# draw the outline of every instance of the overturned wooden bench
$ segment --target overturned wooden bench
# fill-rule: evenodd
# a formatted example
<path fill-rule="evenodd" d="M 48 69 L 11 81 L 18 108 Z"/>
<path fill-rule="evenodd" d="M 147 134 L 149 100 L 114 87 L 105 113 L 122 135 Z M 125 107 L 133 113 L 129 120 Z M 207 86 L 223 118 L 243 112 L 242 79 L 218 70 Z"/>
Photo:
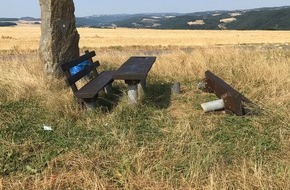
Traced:
<path fill-rule="evenodd" d="M 97 68 L 100 64 L 99 61 L 93 62 L 92 58 L 96 55 L 95 51 L 85 51 L 85 54 L 70 61 L 66 63 L 61 64 L 61 68 L 64 73 L 66 77 L 66 81 L 67 85 L 71 87 L 75 97 L 77 101 L 81 106 L 83 108 L 94 105 L 97 100 L 99 92 L 104 89 L 107 90 L 111 88 L 111 85 L 114 80 L 112 77 L 115 71 L 104 71 L 98 74 Z M 86 61 L 88 65 L 78 72 L 72 75 L 71 70 L 74 67 Z M 76 84 L 79 80 L 84 78 L 88 78 L 88 82 L 83 85 L 82 87 L 78 88 Z"/>
<path fill-rule="evenodd" d="M 227 113 L 232 113 L 238 115 L 236 116 L 248 115 L 253 114 L 253 110 L 257 110 L 258 106 L 254 104 L 254 103 L 244 96 L 239 92 L 224 81 L 209 70 L 205 72 L 205 76 L 206 78 L 199 84 L 199 88 L 206 92 L 210 93 L 214 93 L 219 99 L 220 97 L 223 104 L 224 104 L 224 108 Z"/>

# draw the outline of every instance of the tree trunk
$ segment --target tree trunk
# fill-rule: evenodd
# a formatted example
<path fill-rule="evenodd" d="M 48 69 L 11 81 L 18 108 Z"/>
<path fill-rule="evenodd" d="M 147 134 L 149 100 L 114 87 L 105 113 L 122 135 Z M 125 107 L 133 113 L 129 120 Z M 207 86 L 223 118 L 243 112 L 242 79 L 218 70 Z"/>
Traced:
<path fill-rule="evenodd" d="M 73 0 L 39 0 L 41 9 L 41 28 L 40 51 L 40 57 L 44 65 L 44 69 L 47 74 L 52 74 L 57 75 L 61 74 L 59 67 L 61 63 L 66 62 L 74 58 L 79 56 L 79 35 L 76 29 L 75 22 L 75 17 L 74 12 L 75 10 Z"/>

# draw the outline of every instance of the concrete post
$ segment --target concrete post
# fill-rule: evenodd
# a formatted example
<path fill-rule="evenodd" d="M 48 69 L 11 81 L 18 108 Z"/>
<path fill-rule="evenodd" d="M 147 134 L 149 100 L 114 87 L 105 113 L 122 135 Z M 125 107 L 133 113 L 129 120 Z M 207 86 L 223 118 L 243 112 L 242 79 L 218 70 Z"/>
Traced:
<path fill-rule="evenodd" d="M 140 83 L 138 85 L 138 91 L 144 93 L 146 92 L 146 87 L 147 83 L 146 85 L 146 79 L 142 80 L 140 80 Z"/>
<path fill-rule="evenodd" d="M 137 104 L 138 100 L 138 89 L 137 84 L 128 84 L 128 99 L 129 103 L 133 104 Z"/>
<path fill-rule="evenodd" d="M 110 84 L 107 84 L 104 88 L 105 93 L 108 94 L 113 94 L 113 90 L 112 83 L 108 83 Z"/>
<path fill-rule="evenodd" d="M 180 83 L 178 82 L 174 82 L 173 86 L 171 88 L 172 94 L 180 94 L 181 93 L 180 90 Z"/>

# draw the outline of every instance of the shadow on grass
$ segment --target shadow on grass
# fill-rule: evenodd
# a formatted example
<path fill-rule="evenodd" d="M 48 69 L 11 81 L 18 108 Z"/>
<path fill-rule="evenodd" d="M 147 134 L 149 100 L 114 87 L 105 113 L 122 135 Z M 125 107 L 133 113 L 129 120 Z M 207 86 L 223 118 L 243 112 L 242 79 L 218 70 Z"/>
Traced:
<path fill-rule="evenodd" d="M 153 104 L 156 108 L 162 109 L 167 108 L 170 106 L 171 94 L 171 88 L 172 84 L 170 83 L 152 83 L 154 84 L 149 84 L 146 89 L 141 103 L 151 105 Z"/>
<path fill-rule="evenodd" d="M 171 88 L 172 84 L 170 83 L 154 83 L 152 84 L 148 84 L 146 88 L 145 92 L 139 91 L 139 95 L 141 98 L 141 103 L 148 106 L 152 105 L 157 108 L 160 109 L 168 108 L 170 106 L 171 96 Z M 109 94 L 107 94 L 103 92 L 100 93 L 97 102 L 97 107 L 99 107 L 102 111 L 103 112 L 111 112 L 119 103 L 125 94 L 124 94 L 123 90 L 125 89 L 119 86 L 114 86 L 113 89 L 113 93 Z M 127 92 L 127 87 L 126 90 Z"/>
<path fill-rule="evenodd" d="M 99 95 L 97 102 L 98 107 L 100 107 L 103 112 L 110 112 L 117 106 L 121 99 L 123 95 L 123 94 L 120 88 L 118 87 L 113 87 L 112 93 L 110 94 L 106 94 L 105 92 L 101 92 Z"/>

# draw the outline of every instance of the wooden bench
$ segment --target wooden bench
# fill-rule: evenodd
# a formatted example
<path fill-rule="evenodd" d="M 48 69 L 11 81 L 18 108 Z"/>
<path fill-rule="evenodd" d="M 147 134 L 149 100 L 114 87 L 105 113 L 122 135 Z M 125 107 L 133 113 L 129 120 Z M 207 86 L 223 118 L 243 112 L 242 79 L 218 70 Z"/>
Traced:
<path fill-rule="evenodd" d="M 113 76 L 114 81 L 115 80 L 124 80 L 127 85 L 128 83 L 128 99 L 130 103 L 137 103 L 138 95 L 138 89 L 137 85 L 140 83 L 143 89 L 146 87 L 146 80 L 148 73 L 156 60 L 156 57 L 152 56 L 134 56 L 129 58 L 126 62 L 121 65 L 121 67 L 116 70 Z"/>
<path fill-rule="evenodd" d="M 64 73 L 66 77 L 66 82 L 72 89 L 75 97 L 82 107 L 83 108 L 88 105 L 94 104 L 96 102 L 99 92 L 103 89 L 110 86 L 114 80 L 112 77 L 115 71 L 105 71 L 98 73 L 96 69 L 100 65 L 99 61 L 93 62 L 92 58 L 96 55 L 95 51 L 85 51 L 85 54 L 70 61 L 61 65 L 61 68 Z M 70 69 L 85 61 L 86 61 L 90 64 L 85 67 L 80 71 L 73 75 L 71 73 Z M 85 78 L 90 74 L 89 81 L 80 88 L 77 87 L 76 83 L 81 79 Z"/>
<path fill-rule="evenodd" d="M 220 78 L 208 70 L 205 73 L 206 78 L 203 80 L 205 85 L 204 87 L 204 91 L 206 92 L 213 93 L 219 98 L 221 98 L 224 102 L 225 106 L 225 110 L 229 113 L 233 113 L 239 116 L 250 114 L 251 110 L 249 109 L 255 107 L 255 104 L 232 87 Z"/>

